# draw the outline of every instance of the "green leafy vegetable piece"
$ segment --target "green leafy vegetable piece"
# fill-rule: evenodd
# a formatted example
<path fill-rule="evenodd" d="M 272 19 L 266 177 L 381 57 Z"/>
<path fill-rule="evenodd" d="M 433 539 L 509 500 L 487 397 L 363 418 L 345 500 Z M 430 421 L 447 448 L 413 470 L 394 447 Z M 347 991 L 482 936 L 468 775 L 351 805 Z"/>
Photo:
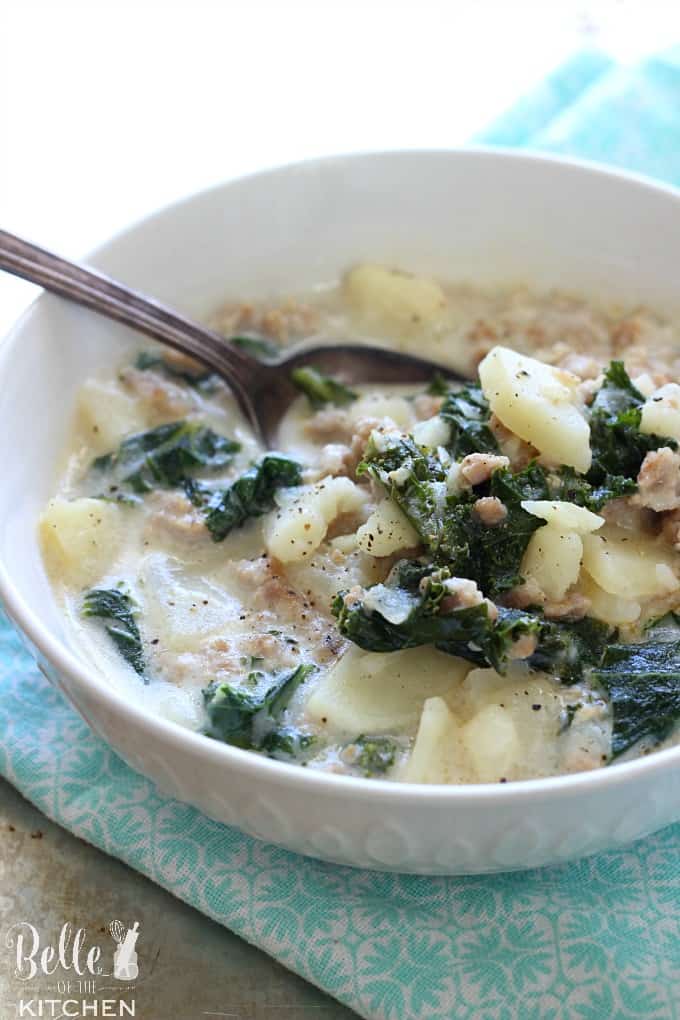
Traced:
<path fill-rule="evenodd" d="M 644 397 L 631 381 L 621 361 L 612 361 L 605 375 L 605 379 L 590 408 L 590 441 L 593 458 L 591 467 L 586 477 L 592 485 L 609 487 L 613 484 L 611 478 L 637 479 L 642 462 L 647 453 L 666 445 L 674 449 L 678 445 L 673 439 L 642 433 L 640 427 Z"/>
<path fill-rule="evenodd" d="M 207 735 L 239 747 L 253 748 L 253 720 L 256 714 L 264 708 L 264 697 L 249 690 L 233 686 L 227 683 L 213 682 L 203 693 L 209 723 Z M 257 683 L 264 678 L 264 674 L 250 673 L 245 683 Z"/>
<path fill-rule="evenodd" d="M 425 547 L 437 564 L 450 566 L 454 575 L 475 580 L 486 594 L 494 598 L 521 582 L 520 564 L 532 533 L 544 523 L 521 507 L 522 500 L 551 499 L 547 471 L 534 463 L 514 475 L 507 467 L 495 470 L 488 481 L 479 486 L 453 494 L 448 493 L 445 481 L 446 472 L 438 458 L 431 453 L 418 447 L 411 437 L 372 436 L 367 445 L 362 463 L 357 467 L 357 475 L 369 474 L 400 507 L 418 533 Z M 507 509 L 506 517 L 491 528 L 476 514 L 474 503 L 482 496 L 497 497 Z"/>
<path fill-rule="evenodd" d="M 583 475 L 579 475 L 572 467 L 562 466 L 557 473 L 548 476 L 548 482 L 550 486 L 551 498 L 573 503 L 595 512 L 599 511 L 606 503 L 614 499 L 629 495 L 636 491 L 637 485 L 635 478 L 627 478 L 621 475 L 606 475 L 602 484 L 594 485 L 590 484 Z"/>
<path fill-rule="evenodd" d="M 592 671 L 592 681 L 601 686 L 608 694 L 613 712 L 612 758 L 616 758 L 644 738 L 659 742 L 669 735 L 680 718 L 680 640 L 624 644 L 608 645 L 601 666 Z"/>
<path fill-rule="evenodd" d="M 233 745 L 248 749 L 280 750 L 283 745 L 285 733 L 276 738 L 272 735 L 277 729 L 276 725 L 298 687 L 316 670 L 316 666 L 307 664 L 273 676 L 257 671 L 249 674 L 245 682 L 245 686 L 237 687 L 225 682 L 213 682 L 203 692 L 208 721 L 207 735 Z"/>
<path fill-rule="evenodd" d="M 483 592 L 493 599 L 523 582 L 519 567 L 532 535 L 544 522 L 524 510 L 521 505 L 522 500 L 538 500 L 550 498 L 545 471 L 537 465 L 532 464 L 514 475 L 507 467 L 494 471 L 489 481 L 462 496 L 448 498 L 444 515 L 442 536 L 437 554 L 438 561 L 449 564 L 454 575 L 474 579 Z M 484 523 L 475 510 L 474 503 L 481 496 L 495 497 L 503 503 L 507 512 L 503 520 L 491 527 Z"/>
<path fill-rule="evenodd" d="M 472 384 L 464 388 L 456 391 L 449 391 L 438 414 L 450 425 L 451 437 L 447 446 L 455 460 L 472 453 L 477 452 L 499 453 L 499 449 L 497 441 L 489 425 L 491 414 L 490 407 L 479 386 Z"/>
<path fill-rule="evenodd" d="M 388 737 L 361 735 L 349 746 L 352 750 L 353 755 L 351 763 L 360 769 L 368 776 L 381 775 L 388 771 L 394 764 L 397 750 L 396 741 Z"/>
<path fill-rule="evenodd" d="M 447 379 L 440 373 L 436 371 L 425 391 L 429 395 L 446 397 L 450 390 L 450 385 Z"/>
<path fill-rule="evenodd" d="M 502 673 L 507 664 L 509 650 L 515 641 L 523 635 L 540 633 L 541 620 L 518 610 L 499 609 L 497 618 L 493 620 L 486 602 L 444 614 L 440 612 L 441 603 L 447 591 L 444 583 L 449 576 L 449 570 L 443 569 L 423 578 L 415 591 L 399 590 L 398 600 L 391 601 L 390 583 L 368 589 L 369 604 L 363 599 L 346 598 L 347 593 L 341 592 L 334 597 L 332 608 L 341 634 L 363 649 L 371 651 L 388 652 L 430 644 L 447 653 L 458 656 L 481 666 L 492 666 Z M 394 579 L 398 579 L 399 573 L 395 567 Z"/>
<path fill-rule="evenodd" d="M 489 615 L 488 604 L 484 603 L 442 614 L 441 603 L 447 593 L 446 582 L 450 575 L 449 568 L 436 569 L 422 561 L 403 561 L 396 564 L 386 582 L 369 588 L 362 599 L 348 598 L 341 592 L 335 597 L 332 608 L 342 634 L 360 647 L 370 651 L 387 652 L 429 644 L 481 666 L 492 666 L 502 673 L 507 665 L 508 653 L 515 640 L 525 635 L 533 635 L 538 645 L 528 661 L 532 668 L 544 671 L 564 681 L 575 682 L 583 678 L 589 669 L 600 664 L 606 648 L 615 631 L 605 624 L 590 618 L 572 622 L 546 621 L 539 612 L 525 612 L 498 607 L 496 620 Z"/>
<path fill-rule="evenodd" d="M 244 334 L 229 337 L 229 342 L 233 345 L 251 355 L 263 361 L 274 360 L 280 355 L 280 349 L 278 345 L 272 341 L 262 336 L 250 334 Z"/>
<path fill-rule="evenodd" d="M 345 406 L 357 399 L 357 394 L 346 386 L 330 376 L 322 373 L 311 367 L 305 366 L 292 370 L 290 378 L 294 385 L 307 396 L 309 402 L 314 409 L 319 409 L 330 403 L 336 406 Z"/>
<path fill-rule="evenodd" d="M 97 458 L 91 466 L 94 471 L 108 474 L 115 487 L 126 486 L 139 496 L 160 486 L 171 487 L 180 484 L 198 469 L 218 470 L 230 463 L 241 444 L 214 432 L 211 428 L 193 422 L 180 420 L 125 438 L 117 451 Z"/>
<path fill-rule="evenodd" d="M 312 734 L 305 733 L 294 727 L 282 727 L 268 733 L 261 742 L 259 749 L 266 752 L 269 756 L 284 760 L 289 759 L 301 760 L 309 750 L 314 748 L 318 742 L 316 737 Z"/>
<path fill-rule="evenodd" d="M 411 437 L 371 436 L 367 444 L 363 460 L 356 469 L 357 477 L 367 474 L 382 486 L 386 492 L 400 507 L 419 534 L 428 551 L 435 554 L 440 543 L 443 526 L 443 516 L 447 495 L 445 482 L 446 472 L 438 458 L 418 447 Z"/>
<path fill-rule="evenodd" d="M 138 674 L 143 676 L 146 668 L 140 633 L 135 618 L 136 604 L 130 596 L 120 589 L 92 589 L 84 596 L 82 606 L 82 615 L 87 618 L 94 617 L 104 621 L 105 629 L 120 654 Z"/>
<path fill-rule="evenodd" d="M 152 351 L 141 351 L 137 356 L 134 367 L 139 370 L 150 370 L 160 372 L 168 377 L 182 382 L 207 392 L 211 390 L 218 378 L 211 370 L 200 367 L 195 371 L 179 367 L 166 357 L 159 353 Z"/>
<path fill-rule="evenodd" d="M 244 473 L 227 488 L 213 488 L 203 483 L 191 480 L 185 481 L 185 490 L 192 503 L 204 512 L 206 525 L 214 541 L 221 541 L 234 529 L 242 526 L 248 519 L 260 516 L 273 509 L 275 493 L 279 488 L 299 485 L 303 479 L 299 464 L 279 454 L 269 453 Z"/>
<path fill-rule="evenodd" d="M 565 682 L 576 682 L 583 679 L 589 669 L 600 664 L 608 644 L 616 632 L 608 625 L 589 617 L 572 622 L 542 621 L 538 647 L 528 662 L 532 668 L 543 671 Z"/>

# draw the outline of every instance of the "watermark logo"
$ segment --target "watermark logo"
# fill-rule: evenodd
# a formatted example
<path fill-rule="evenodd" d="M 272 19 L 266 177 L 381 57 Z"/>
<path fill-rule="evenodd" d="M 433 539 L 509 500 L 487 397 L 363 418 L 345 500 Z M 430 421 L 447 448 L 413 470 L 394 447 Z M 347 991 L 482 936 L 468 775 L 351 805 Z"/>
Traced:
<path fill-rule="evenodd" d="M 13 955 L 13 976 L 20 984 L 21 994 L 16 1004 L 16 1016 L 21 1017 L 136 1017 L 136 1001 L 132 995 L 139 973 L 137 943 L 140 933 L 138 920 L 128 926 L 114 919 L 107 927 L 116 945 L 112 954 L 110 941 L 104 948 L 95 943 L 89 943 L 86 930 L 64 923 L 54 941 L 42 940 L 39 930 L 32 924 L 23 920 L 11 926 L 5 935 L 5 946 Z M 114 986 L 105 981 L 111 978 L 120 983 Z"/>
<path fill-rule="evenodd" d="M 135 922 L 132 928 L 127 928 L 118 920 L 114 919 L 109 926 L 109 930 L 114 940 L 119 945 L 114 953 L 113 968 L 113 975 L 117 980 L 127 982 L 136 980 L 138 976 L 138 960 L 135 948 L 139 933 L 139 923 Z"/>

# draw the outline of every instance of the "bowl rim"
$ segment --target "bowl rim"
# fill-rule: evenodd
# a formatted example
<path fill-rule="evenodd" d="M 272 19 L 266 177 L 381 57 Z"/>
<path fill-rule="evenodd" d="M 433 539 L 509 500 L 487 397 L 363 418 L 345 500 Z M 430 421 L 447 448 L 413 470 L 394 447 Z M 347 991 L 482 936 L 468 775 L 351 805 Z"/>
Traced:
<path fill-rule="evenodd" d="M 383 779 L 339 775 L 282 762 L 214 740 L 166 718 L 154 715 L 143 703 L 127 698 L 123 690 L 108 682 L 102 672 L 82 659 L 44 625 L 14 584 L 0 554 L 0 608 L 6 608 L 13 623 L 60 673 L 68 674 L 100 701 L 104 708 L 139 731 L 144 731 L 164 741 L 169 752 L 182 746 L 185 751 L 213 761 L 215 766 L 235 769 L 247 778 L 288 786 L 298 786 L 301 792 L 346 796 L 366 800 L 387 798 L 413 805 L 424 800 L 456 806 L 478 801 L 486 807 L 492 801 L 503 807 L 556 795 L 563 799 L 612 788 L 680 764 L 680 744 L 620 763 L 616 767 L 501 783 L 457 784 L 400 783 Z M 680 189 L 643 174 L 601 164 L 591 160 L 499 146 L 478 144 L 447 148 L 402 148 L 352 151 L 296 161 L 229 178 L 157 208 L 112 235 L 84 257 L 84 261 L 96 266 L 100 258 L 130 235 L 150 226 L 158 219 L 242 182 L 374 159 L 478 158 L 536 166 L 543 165 L 617 181 L 680 201 Z M 22 331 L 48 296 L 42 290 L 0 339 L 0 383 L 11 362 Z"/>

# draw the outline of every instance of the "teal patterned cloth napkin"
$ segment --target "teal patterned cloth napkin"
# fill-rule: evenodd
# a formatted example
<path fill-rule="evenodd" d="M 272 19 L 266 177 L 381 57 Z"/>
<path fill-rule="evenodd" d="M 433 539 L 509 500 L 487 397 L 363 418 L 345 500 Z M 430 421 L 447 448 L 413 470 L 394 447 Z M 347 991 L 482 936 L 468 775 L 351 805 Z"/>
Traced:
<path fill-rule="evenodd" d="M 556 868 L 486 877 L 429 878 L 360 871 L 316 862 L 261 843 L 210 820 L 188 806 L 162 798 L 150 782 L 131 770 L 99 740 L 40 674 L 0 614 L 0 772 L 48 816 L 88 842 L 121 859 L 371 1020 L 631 1020 L 680 1018 L 680 824 L 626 849 Z M 651 60 L 634 70 L 620 68 L 596 54 L 576 58 L 477 140 L 601 158 L 680 183 L 680 52 Z"/>

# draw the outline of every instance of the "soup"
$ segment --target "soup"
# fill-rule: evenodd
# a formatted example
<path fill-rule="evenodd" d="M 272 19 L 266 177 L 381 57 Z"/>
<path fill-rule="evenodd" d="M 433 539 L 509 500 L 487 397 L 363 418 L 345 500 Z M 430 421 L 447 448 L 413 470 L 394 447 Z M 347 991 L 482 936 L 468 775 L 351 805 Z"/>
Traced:
<path fill-rule="evenodd" d="M 79 394 L 72 437 L 54 496 L 39 523 L 44 560 L 73 641 L 87 660 L 153 711 L 224 742 L 303 767 L 404 782 L 449 783 L 503 782 L 598 768 L 675 741 L 680 710 L 680 635 L 674 614 L 680 601 L 680 349 L 675 327 L 648 312 L 601 308 L 575 297 L 513 288 L 491 292 L 367 264 L 350 269 L 338 287 L 284 302 L 233 302 L 218 310 L 212 323 L 232 342 L 265 361 L 298 340 L 363 339 L 419 353 L 455 367 L 471 381 L 459 388 L 434 377 L 430 385 L 357 386 L 301 368 L 294 376 L 300 395 L 281 422 L 275 451 L 260 449 L 224 384 L 196 363 L 169 351 L 143 347 L 112 376 L 87 380 Z"/>

